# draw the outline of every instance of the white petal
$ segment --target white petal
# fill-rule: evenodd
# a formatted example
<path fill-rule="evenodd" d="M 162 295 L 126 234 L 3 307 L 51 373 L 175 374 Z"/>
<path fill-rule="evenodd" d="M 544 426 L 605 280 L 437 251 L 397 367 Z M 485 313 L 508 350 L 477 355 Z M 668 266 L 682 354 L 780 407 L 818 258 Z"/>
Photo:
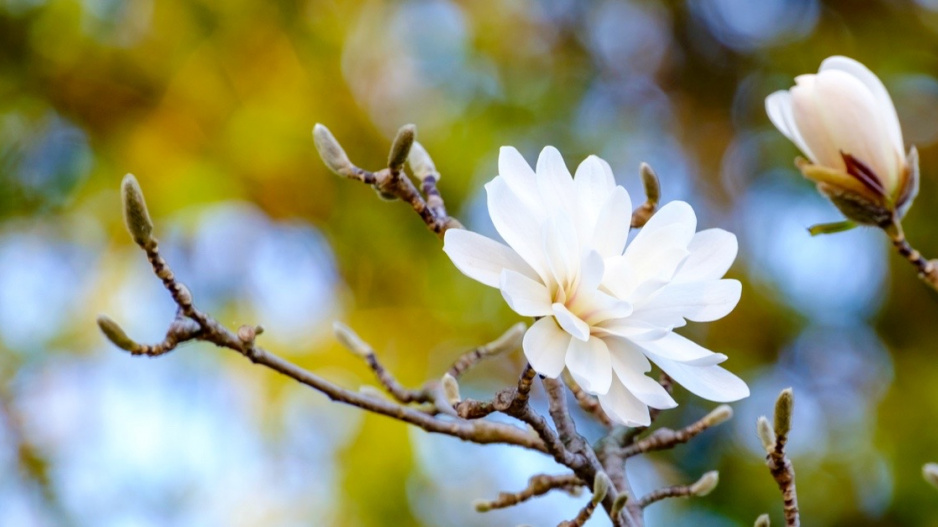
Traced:
<path fill-rule="evenodd" d="M 497 177 L 485 185 L 487 196 L 487 204 L 490 216 L 496 229 L 509 246 L 517 252 L 521 258 L 543 278 L 549 277 L 549 272 L 541 241 L 541 232 L 540 221 L 544 216 L 543 211 L 532 211 L 512 192 L 503 178 Z"/>
<path fill-rule="evenodd" d="M 616 422 L 631 427 L 649 426 L 650 422 L 649 408 L 630 392 L 625 387 L 618 378 L 614 378 L 607 394 L 597 396 L 600 404 L 606 414 Z"/>
<path fill-rule="evenodd" d="M 676 282 L 684 282 L 704 280 L 714 280 L 722 278 L 734 261 L 738 252 L 738 243 L 735 235 L 722 229 L 708 229 L 696 233 L 688 246 L 689 255 L 683 262 L 672 280 Z"/>
<path fill-rule="evenodd" d="M 586 323 L 591 326 L 610 320 L 628 320 L 634 309 L 630 302 L 619 299 L 600 290 L 580 288 L 577 292 L 571 306 Z"/>
<path fill-rule="evenodd" d="M 582 320 L 570 311 L 562 304 L 557 303 L 552 304 L 552 313 L 560 327 L 570 334 L 576 339 L 582 341 L 587 341 L 590 337 L 590 327 Z"/>
<path fill-rule="evenodd" d="M 544 317 L 535 322 L 526 332 L 523 339 L 523 350 L 526 358 L 536 372 L 551 378 L 555 378 L 559 376 L 565 366 L 565 358 L 571 337 L 558 326 L 552 317 Z"/>
<path fill-rule="evenodd" d="M 536 180 L 540 197 L 548 211 L 561 210 L 572 216 L 574 212 L 575 189 L 573 180 L 558 150 L 548 145 L 542 151 L 537 161 Z"/>
<path fill-rule="evenodd" d="M 600 336 L 613 336 L 625 338 L 629 340 L 641 343 L 641 342 L 659 339 L 669 334 L 672 328 L 655 326 L 648 323 L 634 320 L 630 317 L 625 318 L 613 319 L 604 321 L 592 326 L 591 331 Z"/>
<path fill-rule="evenodd" d="M 610 195 L 616 187 L 615 181 L 608 163 L 595 156 L 589 156 L 578 166 L 574 180 L 574 185 L 576 192 L 576 211 L 575 216 L 578 232 L 581 240 L 588 241 L 592 239 L 597 217 Z"/>
<path fill-rule="evenodd" d="M 505 269 L 502 273 L 499 286 L 503 296 L 511 309 L 522 316 L 546 316 L 552 314 L 550 294 L 547 288 L 541 282 L 533 280 L 517 272 Z"/>
<path fill-rule="evenodd" d="M 690 205 L 679 200 L 667 204 L 655 213 L 626 249 L 624 255 L 634 276 L 633 280 L 637 283 L 654 278 L 670 279 L 677 267 L 687 254 L 687 247 L 694 235 L 696 227 L 696 217 Z"/>
<path fill-rule="evenodd" d="M 798 147 L 804 155 L 814 162 L 818 162 L 816 157 L 798 129 L 794 118 L 792 100 L 792 94 L 787 90 L 782 90 L 769 95 L 766 99 L 765 103 L 767 113 L 771 121 L 776 127 L 781 132 Z"/>
<path fill-rule="evenodd" d="M 699 322 L 713 321 L 723 317 L 733 310 L 740 299 L 741 285 L 737 280 L 717 280 L 667 284 L 642 303 L 636 305 L 632 318 L 660 326 L 683 326 L 683 319 Z"/>
<path fill-rule="evenodd" d="M 595 251 L 590 251 L 585 254 L 580 263 L 579 273 L 580 273 L 578 288 L 582 290 L 594 290 L 599 286 L 603 278 L 605 268 L 605 264 L 602 257 Z"/>
<path fill-rule="evenodd" d="M 622 187 L 615 187 L 599 211 L 593 231 L 592 247 L 604 257 L 621 255 L 625 248 L 630 229 L 632 210 L 631 200 L 627 191 Z"/>
<path fill-rule="evenodd" d="M 883 114 L 885 125 L 895 148 L 900 153 L 904 152 L 904 144 L 900 125 L 895 107 L 891 98 L 881 80 L 863 64 L 853 59 L 842 56 L 833 56 L 824 60 L 821 64 L 819 71 L 838 70 L 848 73 L 862 82 L 870 91 L 878 103 L 880 110 Z"/>
<path fill-rule="evenodd" d="M 538 279 L 536 272 L 512 249 L 500 243 L 478 234 L 464 229 L 449 229 L 444 236 L 444 251 L 450 258 L 456 267 L 467 276 L 491 287 L 499 287 L 502 269 L 509 269 L 517 272 L 534 280 Z"/>
<path fill-rule="evenodd" d="M 610 352 L 613 370 L 625 387 L 641 401 L 652 408 L 663 409 L 675 408 L 677 404 L 667 391 L 655 380 L 645 375 L 650 369 L 650 364 L 640 349 L 624 339 L 616 338 L 605 339 Z"/>
<path fill-rule="evenodd" d="M 543 243 L 543 249 L 549 268 L 556 283 L 565 288 L 572 286 L 577 276 L 580 262 L 580 255 L 575 228 L 568 216 L 561 211 L 556 211 L 543 225 L 541 236 Z"/>
<path fill-rule="evenodd" d="M 502 146 L 499 153 L 498 165 L 499 175 L 503 177 L 511 188 L 517 193 L 524 191 L 530 192 L 536 190 L 535 176 L 535 172 L 516 148 L 509 146 Z"/>
<path fill-rule="evenodd" d="M 678 383 L 697 396 L 716 402 L 731 402 L 750 396 L 749 388 L 740 378 L 719 366 L 714 365 L 700 367 L 669 360 L 653 354 L 648 357 Z"/>
<path fill-rule="evenodd" d="M 724 362 L 727 358 L 725 354 L 715 353 L 676 333 L 672 332 L 657 340 L 640 342 L 636 343 L 642 350 L 660 357 L 670 360 L 696 366 L 709 366 Z"/>
<path fill-rule="evenodd" d="M 593 394 L 603 394 L 608 392 L 612 379 L 612 368 L 609 350 L 604 342 L 600 338 L 593 337 L 585 342 L 577 339 L 571 339 L 566 356 L 566 365 L 577 383 L 586 391 Z"/>

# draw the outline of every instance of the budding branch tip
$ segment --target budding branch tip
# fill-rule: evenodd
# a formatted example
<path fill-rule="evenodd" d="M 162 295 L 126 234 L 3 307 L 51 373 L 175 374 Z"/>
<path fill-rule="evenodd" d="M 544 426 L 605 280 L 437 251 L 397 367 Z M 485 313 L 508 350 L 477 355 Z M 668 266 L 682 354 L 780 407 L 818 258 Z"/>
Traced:
<path fill-rule="evenodd" d="M 768 420 L 765 416 L 760 416 L 757 421 L 757 434 L 763 446 L 768 453 L 773 450 L 775 446 L 776 438 L 775 432 Z"/>
<path fill-rule="evenodd" d="M 398 131 L 392 143 L 388 159 L 388 167 L 393 171 L 398 171 L 403 166 L 407 159 L 416 138 L 416 126 L 412 124 L 408 124 L 401 127 Z"/>
<path fill-rule="evenodd" d="M 660 183 L 658 177 L 653 169 L 646 163 L 642 162 L 640 166 L 640 172 L 646 196 L 647 201 L 652 204 L 658 204 L 660 197 Z"/>
<path fill-rule="evenodd" d="M 719 482 L 719 472 L 714 470 L 706 473 L 696 482 L 690 486 L 690 490 L 693 495 L 700 497 L 706 496 L 716 488 Z"/>
<path fill-rule="evenodd" d="M 774 427 L 776 435 L 784 438 L 790 432 L 793 409 L 793 391 L 790 387 L 781 391 L 776 402 L 774 418 Z"/>
<path fill-rule="evenodd" d="M 353 167 L 353 166 L 344 150 L 328 128 L 321 124 L 317 123 L 314 127 L 313 132 L 314 144 L 324 164 L 333 172 L 340 175 L 346 175 Z"/>
<path fill-rule="evenodd" d="M 605 472 L 599 471 L 594 478 L 593 493 L 591 500 L 594 505 L 597 505 L 604 500 L 610 488 L 613 486 L 611 481 Z"/>
<path fill-rule="evenodd" d="M 771 524 L 769 514 L 761 514 L 756 520 L 753 527 L 770 527 Z"/>
<path fill-rule="evenodd" d="M 149 215 L 143 193 L 135 177 L 131 174 L 125 174 L 121 184 L 121 192 L 125 224 L 135 243 L 142 247 L 147 247 L 153 242 L 152 233 L 153 225 Z"/>
<path fill-rule="evenodd" d="M 123 350 L 132 352 L 140 346 L 137 343 L 128 337 L 124 330 L 112 319 L 104 315 L 99 315 L 97 319 L 97 324 L 104 335 L 115 345 Z"/>
<path fill-rule="evenodd" d="M 372 349 L 350 328 L 338 321 L 333 322 L 333 330 L 336 337 L 342 345 L 350 351 L 364 359 L 373 353 Z"/>

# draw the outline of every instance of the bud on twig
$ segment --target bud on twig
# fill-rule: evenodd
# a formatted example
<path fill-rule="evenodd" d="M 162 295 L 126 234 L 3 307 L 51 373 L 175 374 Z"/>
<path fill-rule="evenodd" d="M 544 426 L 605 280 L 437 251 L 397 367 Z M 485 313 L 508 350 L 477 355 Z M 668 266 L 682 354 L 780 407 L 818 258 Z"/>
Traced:
<path fill-rule="evenodd" d="M 757 434 L 761 441 L 766 451 L 769 452 L 773 450 L 775 445 L 776 439 L 775 433 L 771 425 L 765 416 L 760 416 L 757 421 Z"/>
<path fill-rule="evenodd" d="M 597 505 L 604 500 L 609 490 L 612 485 L 611 481 L 604 471 L 598 471 L 594 479 L 593 490 L 593 495 L 591 500 L 594 505 Z"/>
<path fill-rule="evenodd" d="M 487 512 L 493 509 L 490 502 L 486 500 L 482 499 L 478 499 L 473 502 L 474 509 L 478 512 Z"/>
<path fill-rule="evenodd" d="M 770 527 L 771 523 L 770 522 L 770 518 L 768 514 L 762 514 L 757 518 L 755 522 L 754 527 Z"/>
<path fill-rule="evenodd" d="M 334 321 L 333 326 L 334 334 L 341 344 L 350 351 L 363 358 L 366 358 L 374 352 L 352 329 L 338 321 Z"/>
<path fill-rule="evenodd" d="M 705 496 L 713 491 L 717 486 L 719 482 L 719 475 L 718 471 L 711 471 L 706 473 L 696 482 L 690 486 L 690 490 L 693 495 L 700 497 Z"/>
<path fill-rule="evenodd" d="M 928 463 L 923 466 L 923 475 L 926 481 L 928 482 L 936 488 L 938 488 L 938 463 Z"/>
<path fill-rule="evenodd" d="M 775 432 L 778 437 L 786 437 L 790 431 L 793 408 L 793 392 L 792 388 L 786 388 L 780 393 L 776 402 L 774 418 L 774 426 Z"/>
<path fill-rule="evenodd" d="M 628 494 L 624 493 L 620 493 L 614 501 L 612 506 L 610 510 L 610 517 L 614 518 L 618 516 L 625 507 L 628 501 Z"/>
<path fill-rule="evenodd" d="M 434 163 L 425 148 L 418 142 L 414 141 L 411 147 L 408 157 L 408 161 L 415 177 L 419 180 L 423 180 L 428 177 L 432 177 L 433 181 L 438 181 L 440 176 L 436 168 Z"/>
<path fill-rule="evenodd" d="M 135 351 L 139 346 L 136 342 L 129 338 L 124 331 L 115 321 L 104 315 L 99 315 L 97 319 L 97 324 L 103 333 L 114 345 L 126 351 Z"/>
<path fill-rule="evenodd" d="M 733 409 L 728 405 L 724 404 L 719 406 L 709 413 L 703 420 L 708 427 L 716 426 L 725 422 L 732 418 L 733 414 Z"/>
<path fill-rule="evenodd" d="M 324 164 L 332 171 L 340 175 L 344 175 L 351 170 L 353 166 L 344 150 L 329 130 L 318 122 L 313 129 L 314 144 Z"/>
<path fill-rule="evenodd" d="M 441 382 L 446 399 L 451 405 L 455 405 L 461 402 L 461 398 L 459 386 L 457 380 L 450 373 L 445 373 L 442 378 Z"/>
<path fill-rule="evenodd" d="M 389 154 L 388 163 L 388 167 L 395 172 L 399 171 L 406 161 L 416 138 L 416 127 L 412 124 L 408 124 L 401 127 L 393 141 Z"/>
<path fill-rule="evenodd" d="M 152 233 L 153 225 L 149 215 L 142 191 L 135 177 L 131 174 L 126 174 L 122 181 L 122 199 L 125 223 L 135 243 L 142 247 L 148 246 L 152 241 Z"/>
<path fill-rule="evenodd" d="M 653 205 L 657 205 L 660 198 L 660 185 L 659 180 L 654 170 L 647 163 L 642 162 L 640 166 L 640 173 L 643 184 L 647 202 Z"/>

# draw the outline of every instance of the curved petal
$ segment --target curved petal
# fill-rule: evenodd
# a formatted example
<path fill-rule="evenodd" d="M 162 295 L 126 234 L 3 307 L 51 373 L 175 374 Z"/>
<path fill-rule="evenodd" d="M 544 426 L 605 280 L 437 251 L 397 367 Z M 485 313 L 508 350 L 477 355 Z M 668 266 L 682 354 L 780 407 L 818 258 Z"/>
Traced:
<path fill-rule="evenodd" d="M 608 393 L 597 396 L 600 404 L 605 413 L 614 421 L 623 425 L 632 427 L 650 426 L 650 414 L 647 406 L 643 403 L 624 386 L 618 378 L 613 378 Z"/>
<path fill-rule="evenodd" d="M 575 212 L 573 202 L 575 198 L 575 192 L 573 180 L 559 151 L 551 146 L 547 146 L 542 151 L 538 159 L 536 170 L 536 181 L 540 197 L 548 211 L 561 210 L 571 215 Z"/>
<path fill-rule="evenodd" d="M 499 152 L 498 167 L 499 175 L 503 177 L 515 193 L 520 193 L 524 191 L 531 192 L 536 189 L 535 176 L 534 171 L 516 148 L 509 146 L 502 146 Z"/>
<path fill-rule="evenodd" d="M 853 59 L 842 56 L 833 56 L 824 60 L 819 68 L 819 72 L 834 70 L 842 71 L 851 75 L 860 81 L 872 94 L 876 100 L 884 118 L 884 123 L 895 148 L 900 153 L 904 151 L 904 143 L 901 128 L 896 110 L 890 95 L 879 78 L 863 64 Z"/>
<path fill-rule="evenodd" d="M 550 294 L 548 290 L 541 282 L 533 280 L 517 272 L 506 269 L 502 271 L 499 288 L 509 307 L 517 313 L 524 316 L 547 316 L 552 314 Z"/>
<path fill-rule="evenodd" d="M 625 387 L 643 403 L 653 408 L 662 409 L 676 408 L 677 403 L 660 383 L 644 374 L 650 370 L 650 364 L 640 349 L 624 339 L 613 338 L 605 340 L 610 352 L 613 370 Z"/>
<path fill-rule="evenodd" d="M 722 318 L 734 309 L 740 299 L 741 285 L 738 280 L 725 279 L 718 280 L 668 284 L 660 289 L 645 301 L 635 306 L 635 310 L 632 316 L 637 320 L 660 326 L 683 326 L 683 319 L 699 322 L 707 322 Z"/>
<path fill-rule="evenodd" d="M 578 384 L 586 391 L 593 394 L 603 394 L 608 392 L 612 381 L 612 368 L 609 350 L 605 343 L 600 338 L 592 337 L 586 342 L 571 338 L 566 357 L 566 366 Z"/>
<path fill-rule="evenodd" d="M 574 183 L 576 194 L 576 211 L 575 215 L 579 235 L 581 240 L 588 241 L 593 237 L 593 230 L 597 223 L 597 217 L 610 195 L 617 187 L 610 167 L 605 161 L 596 156 L 590 155 L 578 167 L 575 174 Z"/>
<path fill-rule="evenodd" d="M 632 206 L 629 194 L 623 187 L 615 187 L 604 203 L 598 214 L 592 234 L 592 247 L 604 257 L 616 256 L 623 254 L 630 230 Z"/>
<path fill-rule="evenodd" d="M 549 272 L 541 241 L 541 229 L 540 222 L 544 216 L 543 211 L 531 211 L 509 188 L 504 178 L 497 177 L 486 185 L 488 211 L 495 228 L 508 245 L 517 252 L 520 257 L 544 279 L 549 276 Z"/>
<path fill-rule="evenodd" d="M 695 366 L 708 366 L 722 363 L 727 359 L 726 355 L 713 352 L 678 334 L 672 332 L 657 340 L 636 343 L 644 351 L 669 360 Z"/>
<path fill-rule="evenodd" d="M 671 333 L 672 328 L 655 326 L 645 322 L 636 321 L 629 317 L 626 318 L 612 319 L 599 322 L 591 328 L 593 333 L 599 336 L 611 336 L 624 338 L 639 343 L 646 341 L 656 340 L 664 337 Z"/>
<path fill-rule="evenodd" d="M 493 287 L 499 287 L 502 269 L 508 269 L 517 272 L 533 280 L 539 279 L 536 272 L 512 249 L 500 243 L 471 231 L 463 229 L 450 229 L 445 233 L 443 251 L 447 254 L 453 263 L 463 274 L 484 284 Z"/>
<path fill-rule="evenodd" d="M 576 339 L 582 341 L 586 341 L 590 339 L 590 327 L 582 320 L 568 309 L 562 303 L 554 303 L 552 306 L 552 312 L 559 326 Z"/>
<path fill-rule="evenodd" d="M 685 282 L 707 280 L 716 280 L 722 278 L 734 261 L 738 252 L 738 242 L 735 235 L 722 229 L 708 229 L 696 233 L 688 246 L 689 255 L 683 262 L 673 278 L 673 282 Z"/>
<path fill-rule="evenodd" d="M 717 402 L 732 402 L 749 396 L 750 392 L 748 387 L 740 378 L 721 367 L 715 365 L 699 367 L 669 360 L 656 355 L 649 355 L 650 359 L 654 362 L 666 373 L 689 391 L 702 398 Z"/>
<path fill-rule="evenodd" d="M 690 205 L 681 201 L 675 201 L 667 204 L 655 213 L 625 250 L 624 257 L 633 276 L 630 280 L 637 286 L 646 280 L 654 278 L 669 279 L 687 254 L 687 248 L 694 235 L 696 228 L 696 217 Z"/>
<path fill-rule="evenodd" d="M 595 251 L 590 251 L 585 253 L 580 263 L 578 288 L 582 290 L 593 290 L 597 288 L 602 281 L 605 269 L 605 263 L 602 257 Z"/>
<path fill-rule="evenodd" d="M 552 378 L 558 377 L 563 370 L 565 363 L 565 358 L 571 337 L 558 326 L 551 317 L 544 317 L 535 322 L 527 331 L 524 336 L 522 345 L 525 356 L 532 367 L 537 373 Z"/>
<path fill-rule="evenodd" d="M 544 224 L 540 235 L 543 241 L 543 250 L 548 266 L 555 281 L 562 288 L 566 289 L 572 286 L 576 279 L 580 262 L 580 255 L 575 227 L 566 214 L 558 210 Z"/>
<path fill-rule="evenodd" d="M 771 121 L 779 131 L 795 144 L 795 145 L 803 154 L 814 162 L 818 162 L 816 157 L 798 129 L 794 119 L 792 97 L 791 93 L 787 90 L 782 90 L 773 93 L 767 97 L 765 103 L 767 113 Z"/>

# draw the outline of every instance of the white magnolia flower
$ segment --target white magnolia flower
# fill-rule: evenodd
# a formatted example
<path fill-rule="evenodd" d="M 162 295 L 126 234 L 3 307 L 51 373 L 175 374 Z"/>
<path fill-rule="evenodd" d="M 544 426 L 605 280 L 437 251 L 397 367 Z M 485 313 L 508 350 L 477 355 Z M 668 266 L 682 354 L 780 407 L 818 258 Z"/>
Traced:
<path fill-rule="evenodd" d="M 671 331 L 686 321 L 712 321 L 729 313 L 739 301 L 740 282 L 721 279 L 737 254 L 736 236 L 716 228 L 695 234 L 696 218 L 689 204 L 674 201 L 661 209 L 626 248 L 632 209 L 630 197 L 624 188 L 616 185 L 609 164 L 594 156 L 585 159 L 572 179 L 558 150 L 548 146 L 541 152 L 535 172 L 514 148 L 503 147 L 499 159 L 499 176 L 486 185 L 489 215 L 506 245 L 467 230 L 450 229 L 445 236 L 444 251 L 464 274 L 487 285 L 499 288 L 510 307 L 521 315 L 539 318 L 526 333 L 522 345 L 528 361 L 538 373 L 555 379 L 566 367 L 582 388 L 598 396 L 603 407 L 614 420 L 632 426 L 649 424 L 648 406 L 665 410 L 677 404 L 657 382 L 644 374 L 650 370 L 649 359 L 692 392 L 707 399 L 724 402 L 747 397 L 749 389 L 739 378 L 718 366 L 727 356 L 712 352 Z"/>
<path fill-rule="evenodd" d="M 766 100 L 766 109 L 772 123 L 801 150 L 811 161 L 799 165 L 805 176 L 819 184 L 824 193 L 837 200 L 842 193 L 860 197 L 867 202 L 891 213 L 896 210 L 901 218 L 917 191 L 917 169 L 913 152 L 908 159 L 905 153 L 902 133 L 894 105 L 886 89 L 878 77 L 862 64 L 848 57 L 834 56 L 823 61 L 817 74 L 807 74 L 796 77 L 796 87 L 771 94 Z M 863 223 L 877 223 L 877 218 L 858 217 L 849 209 L 845 214 Z"/>

